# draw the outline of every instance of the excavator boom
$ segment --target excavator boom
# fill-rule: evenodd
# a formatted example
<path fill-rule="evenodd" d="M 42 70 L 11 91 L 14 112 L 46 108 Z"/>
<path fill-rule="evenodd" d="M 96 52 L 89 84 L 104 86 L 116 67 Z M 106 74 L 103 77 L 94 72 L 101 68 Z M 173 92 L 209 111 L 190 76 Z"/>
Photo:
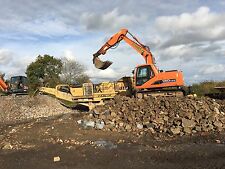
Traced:
<path fill-rule="evenodd" d="M 107 50 L 117 45 L 123 40 L 133 48 L 139 53 L 142 55 L 145 60 L 146 64 L 154 64 L 154 58 L 148 47 L 144 45 L 133 35 L 126 29 L 121 29 L 118 33 L 114 34 L 101 48 L 94 54 L 93 55 L 93 64 L 94 64 L 96 68 L 101 69 L 103 70 L 108 68 L 112 63 L 111 61 L 101 61 L 98 56 L 103 55 L 107 52 Z M 127 34 L 129 34 L 133 39 L 133 40 L 128 37 Z"/>

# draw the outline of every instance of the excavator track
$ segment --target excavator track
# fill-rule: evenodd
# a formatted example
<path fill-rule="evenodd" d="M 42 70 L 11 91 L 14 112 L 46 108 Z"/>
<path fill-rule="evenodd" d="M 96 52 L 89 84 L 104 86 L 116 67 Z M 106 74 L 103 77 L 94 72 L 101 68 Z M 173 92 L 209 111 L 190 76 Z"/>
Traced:
<path fill-rule="evenodd" d="M 138 98 L 143 98 L 151 96 L 155 97 L 159 96 L 170 97 L 184 97 L 186 95 L 184 90 L 175 90 L 169 89 L 171 90 L 144 90 L 136 92 L 135 96 Z"/>

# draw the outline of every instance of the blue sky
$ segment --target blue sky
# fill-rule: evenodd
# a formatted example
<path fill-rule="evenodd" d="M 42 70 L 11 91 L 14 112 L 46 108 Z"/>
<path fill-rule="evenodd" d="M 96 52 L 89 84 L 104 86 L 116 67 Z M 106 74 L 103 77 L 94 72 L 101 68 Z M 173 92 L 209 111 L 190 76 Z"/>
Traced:
<path fill-rule="evenodd" d="M 59 58 L 64 57 L 77 61 L 85 65 L 87 74 L 91 77 L 93 81 L 112 80 L 116 80 L 123 76 L 130 75 L 135 66 L 144 62 L 141 56 L 123 42 L 117 49 L 109 51 L 102 59 L 114 61 L 113 65 L 108 69 L 104 71 L 96 69 L 92 63 L 92 54 L 98 50 L 110 36 L 117 32 L 122 28 L 126 28 L 133 34 L 140 39 L 142 43 L 149 45 L 156 60 L 158 68 L 166 70 L 177 69 L 184 71 L 185 82 L 188 84 L 206 80 L 225 80 L 225 1 L 193 0 L 157 0 L 153 1 L 145 0 L 138 1 L 132 0 L 120 1 L 122 0 L 68 0 L 62 3 L 61 0 L 36 1 L 32 0 L 0 0 L 1 11 L 0 12 L 0 72 L 6 73 L 7 76 L 24 74 L 27 66 L 30 63 L 39 55 L 49 54 Z"/>

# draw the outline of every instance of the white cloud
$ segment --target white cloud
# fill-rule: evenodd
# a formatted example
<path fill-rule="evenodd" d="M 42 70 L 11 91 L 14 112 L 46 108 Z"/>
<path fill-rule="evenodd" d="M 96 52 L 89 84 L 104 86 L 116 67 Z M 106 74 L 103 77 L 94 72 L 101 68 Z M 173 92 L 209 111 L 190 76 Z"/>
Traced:
<path fill-rule="evenodd" d="M 72 51 L 68 49 L 66 49 L 63 53 L 63 57 L 64 57 L 69 60 L 75 61 L 76 59 L 76 58 Z"/>
<path fill-rule="evenodd" d="M 215 64 L 211 65 L 205 65 L 204 67 L 199 70 L 199 74 L 200 73 L 204 75 L 213 75 L 217 76 L 220 75 L 224 76 L 225 70 L 225 65 L 221 64 Z"/>
<path fill-rule="evenodd" d="M 157 29 L 163 33 L 165 33 L 167 37 L 169 36 L 166 46 L 170 46 L 180 44 L 184 44 L 205 41 L 209 41 L 224 40 L 225 38 L 225 22 L 223 22 L 225 19 L 225 13 L 219 13 L 211 12 L 209 7 L 199 7 L 196 12 L 190 13 L 183 13 L 180 15 L 176 16 L 161 16 L 157 18 L 155 24 Z"/>
<path fill-rule="evenodd" d="M 89 78 L 95 79 L 93 80 L 98 79 L 104 79 L 109 80 L 116 79 L 121 76 L 120 75 L 120 73 L 119 72 L 114 70 L 114 69 L 109 68 L 105 70 L 101 70 L 94 68 L 95 69 L 90 69 L 85 73 L 91 77 Z"/>
<path fill-rule="evenodd" d="M 164 50 L 161 50 L 163 51 L 159 54 L 164 58 L 161 59 L 168 59 L 181 58 L 179 57 L 184 56 L 190 52 L 190 48 L 189 50 L 188 46 L 182 45 L 176 45 L 178 46 L 173 46 L 169 47 Z"/>
<path fill-rule="evenodd" d="M 156 52 L 160 59 L 160 61 L 167 61 L 173 59 L 180 59 L 180 62 L 181 60 L 183 64 L 187 64 L 187 61 L 192 62 L 196 60 L 196 59 L 200 59 L 203 61 L 208 59 L 208 58 L 212 60 L 217 59 L 218 61 L 223 58 L 224 58 L 224 50 L 219 43 L 206 43 L 198 44 L 192 43 L 194 44 L 188 44 L 184 45 L 184 44 L 170 46 L 165 48 L 161 48 Z"/>
<path fill-rule="evenodd" d="M 160 16 L 156 18 L 155 25 L 156 32 L 160 37 L 162 43 L 158 44 L 156 53 L 159 58 L 160 64 L 164 64 L 168 67 L 172 67 L 176 68 L 177 66 L 184 71 L 184 77 L 187 81 L 185 82 L 188 84 L 195 83 L 200 81 L 209 80 L 224 80 L 225 64 L 224 60 L 225 56 L 225 50 L 224 46 L 225 38 L 225 22 L 222 21 L 225 20 L 225 12 L 212 12 L 209 7 L 203 7 L 198 8 L 195 12 L 189 12 L 179 14 L 181 15 L 164 16 Z"/>
<path fill-rule="evenodd" d="M 28 55 L 19 56 L 19 55 L 15 53 L 12 49 L 0 49 L 0 72 L 5 73 L 7 79 L 8 78 L 12 76 L 19 75 L 25 75 L 25 71 L 27 67 L 27 65 L 33 61 L 33 58 Z"/>
<path fill-rule="evenodd" d="M 7 25 L 1 28 L 0 29 L 6 29 L 1 31 L 7 32 L 5 34 L 1 35 L 2 38 L 20 40 L 25 40 L 23 39 L 30 40 L 38 40 L 37 36 L 51 38 L 55 37 L 72 36 L 77 36 L 79 35 L 78 31 L 74 28 L 67 25 L 61 21 L 60 20 L 52 19 L 35 19 L 37 20 L 29 21 L 14 21 L 16 22 L 10 21 L 2 21 L 3 23 L 0 22 L 0 26 L 4 24 Z M 11 22 L 9 23 L 6 22 Z"/>
<path fill-rule="evenodd" d="M 201 63 L 193 65 L 191 71 L 188 72 L 188 75 L 190 76 L 186 76 L 189 84 L 196 83 L 204 81 L 211 81 L 211 80 L 215 81 L 219 81 L 224 80 L 225 65 L 223 64 L 219 64 L 217 63 L 211 64 L 210 64 Z"/>
<path fill-rule="evenodd" d="M 144 22 L 147 18 L 141 15 L 141 16 L 132 15 L 122 14 L 119 13 L 118 8 L 116 8 L 111 11 L 105 13 L 97 14 L 99 13 L 89 12 L 83 13 L 81 16 L 81 22 L 85 27 L 88 30 L 101 30 L 99 29 L 106 30 L 113 30 L 113 31 L 117 30 L 117 31 L 121 28 L 132 26 L 140 23 Z"/>
<path fill-rule="evenodd" d="M 215 32 L 215 34 L 222 32 L 220 31 L 222 30 L 218 28 L 224 27 L 224 23 L 220 20 L 225 18 L 225 14 L 219 14 L 211 12 L 209 8 L 207 7 L 200 7 L 196 12 L 192 13 L 182 13 L 181 15 L 177 16 L 166 16 L 158 17 L 156 20 L 156 24 L 160 30 L 168 32 L 171 32 L 175 33 L 178 31 L 193 31 L 201 29 L 210 29 Z"/>
<path fill-rule="evenodd" d="M 204 80 L 215 76 L 200 68 L 209 63 L 215 67 L 218 65 L 225 65 L 225 22 L 224 2 L 219 0 L 214 2 L 204 2 L 197 1 L 191 2 L 188 0 L 181 1 L 171 0 L 165 3 L 163 0 L 153 1 L 144 0 L 140 1 L 130 0 L 126 2 L 126 5 L 122 5 L 120 0 L 99 1 L 85 0 L 87 1 L 77 0 L 75 1 L 69 0 L 62 3 L 61 0 L 41 0 L 37 1 L 29 0 L 18 0 L 14 2 L 0 0 L 0 6 L 2 6 L 0 13 L 0 40 L 1 48 L 9 49 L 8 53 L 0 53 L 0 70 L 4 70 L 8 74 L 23 73 L 29 63 L 39 54 L 48 54 L 58 57 L 65 56 L 69 59 L 75 59 L 86 66 L 91 77 L 96 80 L 116 79 L 129 74 L 136 64 L 144 63 L 143 59 L 131 48 L 126 44 L 122 44 L 114 51 L 108 52 L 105 59 L 115 62 L 109 69 L 102 71 L 93 68 L 92 61 L 92 55 L 103 44 L 102 40 L 106 37 L 110 37 L 122 27 L 126 27 L 145 44 L 149 45 L 160 66 L 167 69 L 177 69 L 184 70 L 186 79 Z M 223 74 L 217 78 L 224 79 Z M 128 70 L 121 70 L 126 66 Z M 10 50 L 13 55 L 10 57 Z"/>
<path fill-rule="evenodd" d="M 5 65 L 9 63 L 12 58 L 12 52 L 11 52 L 7 49 L 0 49 L 0 65 Z"/>
<path fill-rule="evenodd" d="M 91 68 L 90 66 L 86 72 L 85 72 L 91 79 L 94 83 L 98 83 L 104 81 L 115 81 L 123 77 L 128 76 L 132 76 L 132 73 L 131 73 L 134 67 L 131 68 L 130 66 L 125 66 L 117 68 L 113 66 L 110 67 L 104 70 L 102 70 L 98 69 L 93 66 Z"/>
<path fill-rule="evenodd" d="M 69 36 L 75 35 L 79 35 L 78 31 L 75 30 L 75 28 L 70 27 L 60 20 L 54 19 L 38 19 L 31 22 L 27 22 L 19 26 L 21 31 L 25 33 L 30 34 L 42 36 L 48 37 L 61 36 L 66 36 L 71 35 Z"/>

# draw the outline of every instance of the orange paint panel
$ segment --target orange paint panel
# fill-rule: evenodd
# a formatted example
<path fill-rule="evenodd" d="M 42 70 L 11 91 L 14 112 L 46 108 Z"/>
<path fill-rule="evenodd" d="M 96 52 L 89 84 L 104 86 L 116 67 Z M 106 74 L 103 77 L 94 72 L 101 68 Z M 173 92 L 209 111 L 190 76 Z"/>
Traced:
<path fill-rule="evenodd" d="M 185 86 L 184 85 L 183 76 L 182 72 L 176 71 L 172 72 L 163 72 L 159 73 L 152 78 L 148 81 L 142 85 L 140 86 L 136 86 L 137 89 L 141 89 L 156 88 L 173 87 Z M 170 79 L 174 79 L 176 81 L 167 82 L 160 84 L 153 84 L 156 82 L 162 80 L 160 81 L 165 81 Z"/>
<path fill-rule="evenodd" d="M 5 82 L 4 82 L 2 78 L 0 78 L 0 87 L 2 90 L 6 90 L 8 87 Z"/>

